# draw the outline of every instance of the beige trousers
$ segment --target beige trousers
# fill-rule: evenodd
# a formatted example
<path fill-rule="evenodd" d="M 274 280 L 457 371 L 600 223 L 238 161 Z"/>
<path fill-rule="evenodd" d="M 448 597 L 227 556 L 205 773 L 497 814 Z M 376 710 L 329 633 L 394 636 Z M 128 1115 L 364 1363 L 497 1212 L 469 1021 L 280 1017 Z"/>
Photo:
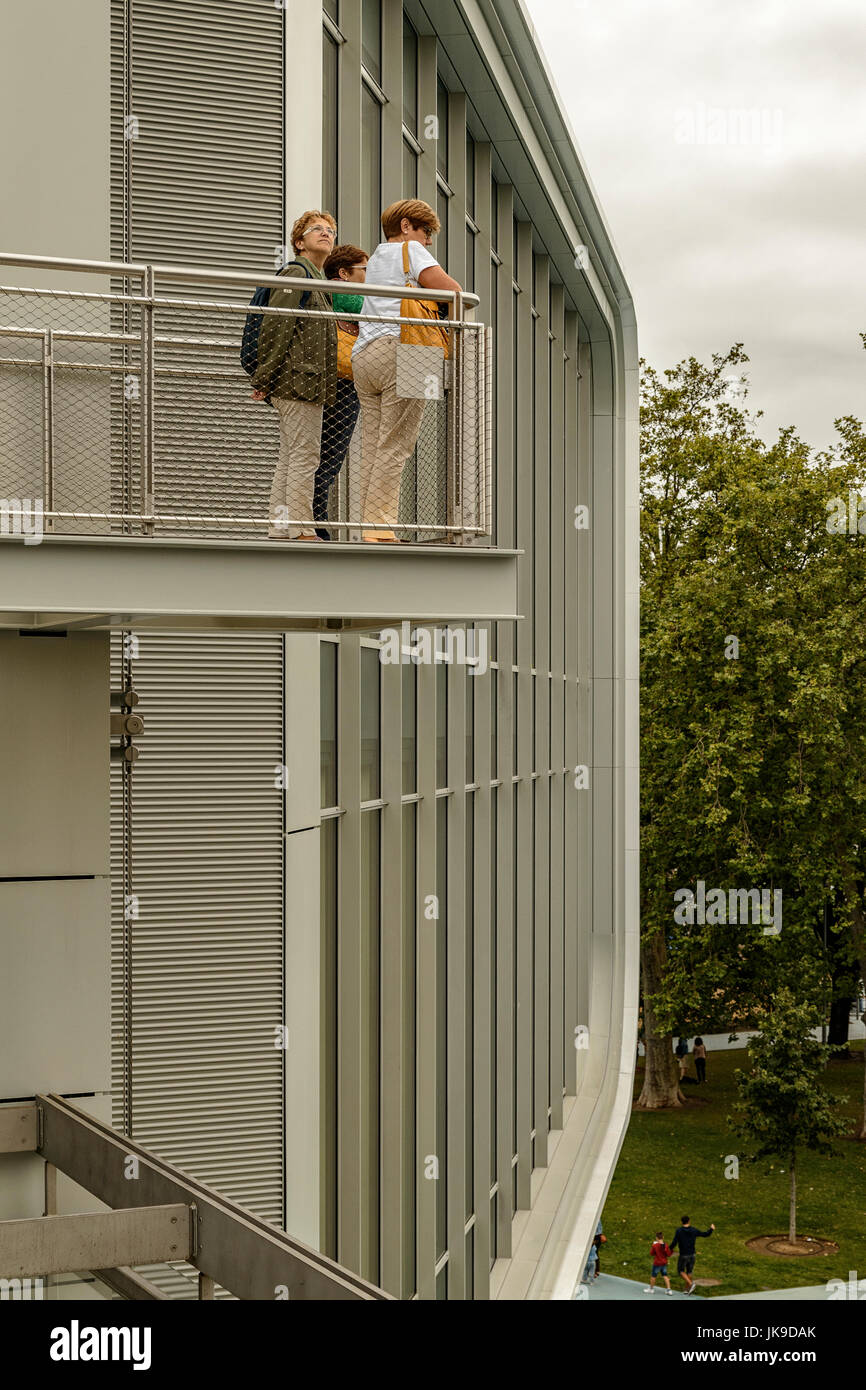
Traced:
<path fill-rule="evenodd" d="M 384 528 L 393 529 L 398 523 L 400 488 L 403 467 L 414 449 L 420 428 L 425 406 L 425 400 L 400 398 L 396 392 L 398 335 L 376 338 L 361 352 L 353 356 L 353 376 L 361 410 L 360 521 L 378 521 Z"/>
<path fill-rule="evenodd" d="M 269 508 L 270 532 L 292 537 L 315 530 L 312 507 L 315 474 L 320 462 L 323 406 L 308 402 L 274 397 L 273 403 L 279 415 L 280 427 L 280 451 L 272 486 Z M 289 519 L 302 525 L 288 526 Z"/>

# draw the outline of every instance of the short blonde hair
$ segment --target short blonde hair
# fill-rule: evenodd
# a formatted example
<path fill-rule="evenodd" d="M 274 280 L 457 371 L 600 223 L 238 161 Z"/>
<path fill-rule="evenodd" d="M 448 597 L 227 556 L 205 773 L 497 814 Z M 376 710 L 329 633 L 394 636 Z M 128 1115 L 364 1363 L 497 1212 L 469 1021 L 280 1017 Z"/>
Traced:
<path fill-rule="evenodd" d="M 399 200 L 391 205 L 382 213 L 381 222 L 384 234 L 388 238 L 399 235 L 402 229 L 401 224 L 405 217 L 415 228 L 422 227 L 435 235 L 440 231 L 440 220 L 431 205 L 420 199 Z"/>
<path fill-rule="evenodd" d="M 309 210 L 302 214 L 295 222 L 292 229 L 291 240 L 292 251 L 297 251 L 297 244 L 304 236 L 310 225 L 317 220 L 323 220 L 332 227 L 336 234 L 337 222 L 330 213 L 322 210 Z"/>

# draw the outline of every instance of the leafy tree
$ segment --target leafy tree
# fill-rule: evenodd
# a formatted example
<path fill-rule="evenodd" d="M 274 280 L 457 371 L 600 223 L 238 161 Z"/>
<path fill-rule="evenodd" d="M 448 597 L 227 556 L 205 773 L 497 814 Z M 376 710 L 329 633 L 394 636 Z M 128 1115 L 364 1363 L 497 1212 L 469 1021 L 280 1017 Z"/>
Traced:
<path fill-rule="evenodd" d="M 759 1034 L 749 1042 L 750 1071 L 735 1071 L 739 1097 L 733 1120 L 728 1119 L 734 1131 L 755 1147 L 754 1159 L 775 1155 L 785 1160 L 790 1174 L 789 1241 L 793 1246 L 796 1239 L 796 1166 L 798 1153 L 805 1149 L 832 1154 L 832 1139 L 847 1131 L 847 1123 L 832 1113 L 839 1101 L 818 1082 L 833 1049 L 815 1040 L 812 1030 L 820 1016 L 813 1006 L 797 1002 L 791 990 L 781 989 Z"/>
<path fill-rule="evenodd" d="M 709 1019 L 739 1023 L 766 1009 L 782 981 L 829 1008 L 840 953 L 839 934 L 866 976 L 866 847 L 862 828 L 866 794 L 866 624 L 865 538 L 828 531 L 828 500 L 858 488 L 866 473 L 866 440 L 858 420 L 838 420 L 839 444 L 816 455 L 788 428 L 771 446 L 758 439 L 733 369 L 747 360 L 739 344 L 707 366 L 690 359 L 661 376 L 645 368 L 642 386 L 642 987 L 647 1056 L 646 1079 L 639 1104 L 652 1108 L 680 1103 L 671 1032 L 708 1031 Z M 725 888 L 762 887 L 783 892 L 784 926 L 780 936 L 766 936 L 760 923 L 674 923 L 673 892 L 700 881 Z M 814 925 L 829 900 L 833 905 L 833 934 L 826 951 Z"/>

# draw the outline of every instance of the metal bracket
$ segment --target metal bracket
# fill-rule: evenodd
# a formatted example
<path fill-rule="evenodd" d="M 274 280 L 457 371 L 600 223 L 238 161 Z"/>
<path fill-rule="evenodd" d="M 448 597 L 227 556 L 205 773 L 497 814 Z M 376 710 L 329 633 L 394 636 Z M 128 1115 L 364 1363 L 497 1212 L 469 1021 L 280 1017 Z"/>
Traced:
<path fill-rule="evenodd" d="M 132 687 L 110 692 L 110 704 L 112 708 L 110 715 L 110 738 L 120 740 L 110 746 L 110 756 L 113 761 L 121 761 L 131 765 L 139 758 L 139 750 L 132 741 L 144 732 L 144 721 L 140 715 L 132 712 L 133 707 L 139 702 L 139 695 Z M 119 708 L 119 713 L 114 711 Z"/>

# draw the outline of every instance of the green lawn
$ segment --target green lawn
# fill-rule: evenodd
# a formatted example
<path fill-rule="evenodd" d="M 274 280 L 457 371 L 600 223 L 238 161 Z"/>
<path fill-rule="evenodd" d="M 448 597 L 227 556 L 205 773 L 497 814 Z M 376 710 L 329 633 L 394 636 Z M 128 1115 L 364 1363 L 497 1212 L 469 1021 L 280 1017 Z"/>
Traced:
<path fill-rule="evenodd" d="M 604 1273 L 647 1281 L 655 1231 L 662 1228 L 669 1243 L 682 1214 L 688 1213 L 693 1225 L 706 1230 L 713 1220 L 718 1228 L 711 1238 L 698 1241 L 695 1276 L 720 1279 L 719 1287 L 700 1289 L 699 1297 L 820 1284 L 835 1276 L 846 1280 L 853 1269 L 866 1278 L 866 1143 L 838 1140 L 833 1158 L 804 1152 L 798 1159 L 797 1235 L 829 1238 L 839 1245 L 838 1255 L 802 1258 L 755 1255 L 745 1245 L 754 1236 L 788 1232 L 788 1172 L 780 1173 L 780 1159 L 740 1163 L 738 1180 L 725 1179 L 725 1155 L 744 1153 L 744 1146 L 731 1135 L 725 1122 L 735 1103 L 734 1070 L 747 1064 L 745 1050 L 708 1054 L 708 1085 L 685 1087 L 690 1102 L 682 1111 L 633 1112 L 602 1219 L 608 1240 L 601 1259 Z M 842 1113 L 854 1121 L 859 1114 L 863 1087 L 862 1042 L 851 1044 L 856 1061 L 832 1061 L 825 1076 L 827 1088 L 845 1099 Z M 643 1077 L 643 1059 L 639 1059 L 634 1096 L 639 1096 Z M 672 1278 L 673 1287 L 683 1287 L 681 1279 Z"/>

